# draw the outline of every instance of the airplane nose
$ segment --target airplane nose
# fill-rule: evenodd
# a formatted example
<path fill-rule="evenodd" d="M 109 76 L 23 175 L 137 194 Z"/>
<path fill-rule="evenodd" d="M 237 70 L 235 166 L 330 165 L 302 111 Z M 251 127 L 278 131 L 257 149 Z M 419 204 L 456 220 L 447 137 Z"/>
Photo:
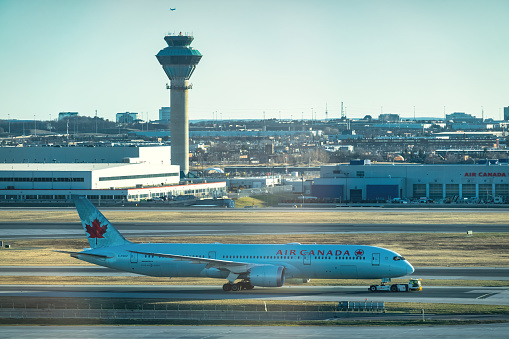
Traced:
<path fill-rule="evenodd" d="M 407 273 L 408 275 L 412 274 L 415 270 L 413 266 L 409 263 L 407 261 Z"/>

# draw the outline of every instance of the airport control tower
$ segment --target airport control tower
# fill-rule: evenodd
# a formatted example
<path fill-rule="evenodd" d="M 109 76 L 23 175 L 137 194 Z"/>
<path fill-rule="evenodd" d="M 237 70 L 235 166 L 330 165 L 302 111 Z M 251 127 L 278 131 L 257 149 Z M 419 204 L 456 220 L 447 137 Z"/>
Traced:
<path fill-rule="evenodd" d="M 196 66 L 199 62 L 202 56 L 200 52 L 189 46 L 194 39 L 193 36 L 180 35 L 168 35 L 164 38 L 168 46 L 160 51 L 156 56 L 163 68 L 170 81 L 170 102 L 171 110 L 170 121 L 171 143 L 171 163 L 174 165 L 179 165 L 181 172 L 187 175 L 189 171 L 189 128 L 188 105 L 188 89 L 193 88 L 188 82 Z"/>

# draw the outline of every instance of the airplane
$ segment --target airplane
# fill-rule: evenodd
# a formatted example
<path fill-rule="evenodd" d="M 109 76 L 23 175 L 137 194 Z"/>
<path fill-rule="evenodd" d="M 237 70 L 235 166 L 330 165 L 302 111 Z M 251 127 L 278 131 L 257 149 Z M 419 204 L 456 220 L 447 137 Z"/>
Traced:
<path fill-rule="evenodd" d="M 170 11 L 175 11 L 177 9 L 175 8 L 170 8 Z"/>
<path fill-rule="evenodd" d="M 73 196 L 73 200 L 91 247 L 80 252 L 58 251 L 69 254 L 74 258 L 98 265 L 142 275 L 158 277 L 186 277 L 227 279 L 223 287 L 223 291 L 233 291 L 248 290 L 256 287 L 282 287 L 286 280 L 306 282 L 310 279 L 375 279 L 382 278 L 385 283 L 392 278 L 408 275 L 414 272 L 413 266 L 400 254 L 385 248 L 361 245 L 326 245 L 291 243 L 283 244 L 163 243 L 134 243 L 124 238 L 120 233 L 85 196 Z"/>

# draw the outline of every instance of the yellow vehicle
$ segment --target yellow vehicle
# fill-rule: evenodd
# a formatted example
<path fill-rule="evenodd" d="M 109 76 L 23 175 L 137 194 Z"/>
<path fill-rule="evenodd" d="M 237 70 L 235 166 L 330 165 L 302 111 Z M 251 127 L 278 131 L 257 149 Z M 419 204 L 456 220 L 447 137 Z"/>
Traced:
<path fill-rule="evenodd" d="M 421 279 L 417 279 L 413 278 L 415 279 L 410 279 L 409 284 L 408 282 L 408 287 L 409 291 L 422 291 L 422 288 Z"/>

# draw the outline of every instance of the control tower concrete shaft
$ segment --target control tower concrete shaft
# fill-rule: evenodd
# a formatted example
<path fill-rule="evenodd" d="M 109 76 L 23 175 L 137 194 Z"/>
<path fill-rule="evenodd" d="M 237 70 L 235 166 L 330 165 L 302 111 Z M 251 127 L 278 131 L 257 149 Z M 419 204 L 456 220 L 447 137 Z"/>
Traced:
<path fill-rule="evenodd" d="M 189 128 L 188 105 L 188 89 L 192 88 L 188 81 L 202 56 L 200 52 L 190 47 L 193 37 L 179 34 L 181 35 L 168 35 L 164 38 L 168 46 L 160 51 L 156 56 L 163 69 L 170 80 L 170 104 L 171 108 L 170 122 L 171 144 L 171 163 L 174 165 L 179 165 L 181 172 L 187 175 L 189 171 Z"/>

